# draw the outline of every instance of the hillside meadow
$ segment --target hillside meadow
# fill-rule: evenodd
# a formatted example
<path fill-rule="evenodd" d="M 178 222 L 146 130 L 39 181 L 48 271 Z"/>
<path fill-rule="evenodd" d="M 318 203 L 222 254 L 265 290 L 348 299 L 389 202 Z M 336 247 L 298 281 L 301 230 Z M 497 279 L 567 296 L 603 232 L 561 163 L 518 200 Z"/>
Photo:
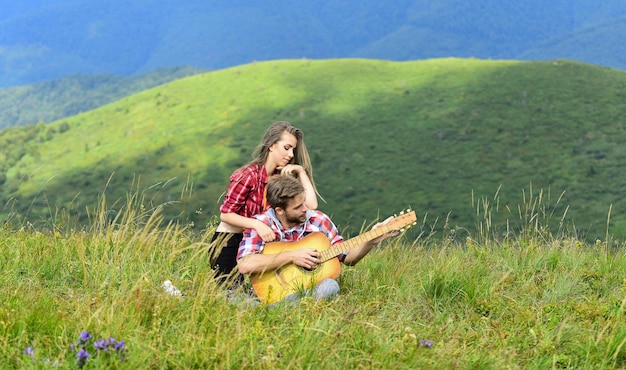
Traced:
<path fill-rule="evenodd" d="M 189 67 L 180 68 L 164 68 L 144 74 L 129 77 L 108 74 L 78 75 L 66 76 L 58 79 L 40 82 L 29 85 L 0 88 L 0 128 L 30 124 L 44 123 L 49 122 L 90 110 L 140 91 L 169 82 L 179 78 L 207 71 L 202 69 Z"/>
<path fill-rule="evenodd" d="M 145 207 L 142 193 L 130 193 L 125 208 L 111 220 L 104 201 L 92 211 L 93 221 L 85 230 L 38 231 L 29 225 L 14 229 L 5 224 L 0 241 L 0 363 L 3 368 L 36 369 L 55 368 L 160 369 L 195 368 L 236 369 L 344 369 L 348 368 L 397 369 L 513 369 L 580 368 L 609 369 L 626 367 L 626 284 L 623 274 L 626 264 L 623 246 L 601 241 L 590 245 L 566 234 L 552 235 L 540 223 L 545 206 L 537 197 L 521 207 L 528 210 L 521 232 L 502 237 L 488 232 L 488 219 L 478 220 L 485 231 L 454 242 L 455 237 L 432 238 L 422 221 L 408 231 L 376 248 L 357 266 L 344 268 L 339 281 L 342 293 L 333 300 L 318 302 L 305 298 L 298 305 L 259 305 L 239 294 L 230 299 L 213 281 L 207 258 L 209 238 L 214 225 L 200 235 L 179 224 L 165 222 L 161 207 Z M 169 279 L 183 294 L 171 295 L 161 287 Z"/>
<path fill-rule="evenodd" d="M 77 229 L 89 223 L 88 207 L 95 207 L 105 194 L 112 217 L 123 209 L 129 188 L 145 192 L 147 205 L 162 205 L 164 217 L 201 232 L 214 219 L 230 174 L 249 159 L 269 123 L 284 119 L 303 129 L 314 167 L 314 176 L 323 199 L 319 208 L 333 216 L 337 224 L 351 234 L 372 220 L 410 207 L 425 215 L 426 223 L 434 230 L 454 229 L 461 239 L 477 228 L 476 218 L 484 215 L 484 204 L 492 205 L 488 215 L 492 229 L 502 234 L 519 228 L 519 204 L 541 192 L 556 229 L 571 229 L 576 237 L 592 242 L 598 239 L 623 239 L 626 229 L 625 173 L 622 169 L 626 153 L 624 124 L 626 74 L 622 71 L 562 60 L 539 62 L 500 61 L 455 58 L 405 62 L 349 59 L 337 60 L 284 60 L 249 64 L 188 77 L 126 97 L 97 109 L 51 123 L 0 130 L 0 197 L 5 221 L 15 225 L 32 224 L 38 229 L 59 225 L 58 215 L 70 213 Z"/>

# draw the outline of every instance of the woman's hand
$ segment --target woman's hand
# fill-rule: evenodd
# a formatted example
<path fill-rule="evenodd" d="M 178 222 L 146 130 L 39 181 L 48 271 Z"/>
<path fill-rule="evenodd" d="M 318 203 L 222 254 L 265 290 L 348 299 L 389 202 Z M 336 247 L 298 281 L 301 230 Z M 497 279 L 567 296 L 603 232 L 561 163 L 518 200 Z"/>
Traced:
<path fill-rule="evenodd" d="M 305 172 L 304 168 L 300 165 L 293 164 L 289 164 L 283 167 L 279 167 L 277 168 L 281 171 L 281 175 L 293 175 L 291 176 L 297 175 L 299 178 L 303 172 L 304 174 Z"/>
<path fill-rule="evenodd" d="M 293 164 L 289 164 L 283 167 L 276 167 L 281 171 L 280 174 L 283 175 L 290 175 L 298 178 L 298 179 L 302 184 L 304 188 L 305 192 L 305 203 L 309 209 L 317 209 L 318 205 L 317 200 L 317 194 L 309 177 L 305 169 L 301 165 Z"/>
<path fill-rule="evenodd" d="M 275 240 L 276 236 L 273 230 L 267 225 L 262 222 L 258 221 L 258 225 L 254 228 L 263 241 L 267 243 Z"/>

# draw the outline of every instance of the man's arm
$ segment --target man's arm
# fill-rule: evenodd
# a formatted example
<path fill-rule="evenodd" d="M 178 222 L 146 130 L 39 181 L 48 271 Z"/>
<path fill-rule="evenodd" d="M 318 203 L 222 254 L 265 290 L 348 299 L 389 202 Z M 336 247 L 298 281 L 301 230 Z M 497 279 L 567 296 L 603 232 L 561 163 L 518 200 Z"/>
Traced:
<path fill-rule="evenodd" d="M 365 255 L 367 255 L 376 244 L 390 237 L 395 236 L 399 234 L 399 232 L 395 231 L 394 232 L 388 233 L 381 236 L 356 247 L 350 250 L 343 260 L 343 263 L 349 266 L 353 266 L 359 262 Z M 387 223 L 393 219 L 393 216 L 388 218 L 382 222 L 375 224 L 372 228 L 372 230 Z"/>
<path fill-rule="evenodd" d="M 299 250 L 282 252 L 277 254 L 266 254 L 254 253 L 246 255 L 240 258 L 237 263 L 239 272 L 242 274 L 259 273 L 266 271 L 273 270 L 290 263 L 293 263 L 304 268 L 310 269 L 315 267 L 321 262 L 319 261 L 320 253 L 313 249 L 303 249 Z"/>
<path fill-rule="evenodd" d="M 343 262 L 345 265 L 352 266 L 356 265 L 363 257 L 369 253 L 376 243 L 370 241 L 361 245 L 350 250 L 348 254 L 344 258 Z"/>

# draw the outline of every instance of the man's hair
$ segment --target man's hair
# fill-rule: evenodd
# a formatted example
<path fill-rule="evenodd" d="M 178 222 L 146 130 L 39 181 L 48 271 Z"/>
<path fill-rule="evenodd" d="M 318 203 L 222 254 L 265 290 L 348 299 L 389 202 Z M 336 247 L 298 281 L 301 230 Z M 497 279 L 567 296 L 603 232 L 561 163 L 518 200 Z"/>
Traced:
<path fill-rule="evenodd" d="M 268 181 L 266 198 L 269 205 L 275 209 L 280 207 L 281 209 L 285 210 L 290 200 L 294 198 L 298 195 L 304 193 L 304 188 L 300 181 L 289 175 L 273 175 Z"/>

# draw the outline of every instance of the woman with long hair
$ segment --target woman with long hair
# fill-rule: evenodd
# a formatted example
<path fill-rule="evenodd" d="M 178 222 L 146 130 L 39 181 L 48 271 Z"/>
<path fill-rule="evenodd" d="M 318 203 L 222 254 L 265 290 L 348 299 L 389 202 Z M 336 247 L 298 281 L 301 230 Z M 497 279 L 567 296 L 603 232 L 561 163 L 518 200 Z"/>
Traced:
<path fill-rule="evenodd" d="M 256 149 L 254 159 L 246 165 L 238 169 L 231 175 L 229 185 L 220 209 L 220 222 L 211 241 L 210 256 L 215 275 L 220 284 L 229 284 L 233 289 L 243 282 L 243 277 L 236 272 L 236 257 L 243 234 L 245 228 L 255 229 L 265 242 L 274 241 L 275 235 L 272 229 L 251 216 L 264 212 L 268 207 L 265 197 L 265 190 L 269 177 L 275 174 L 287 174 L 296 177 L 302 184 L 305 190 L 306 198 L 305 203 L 309 209 L 316 209 L 318 205 L 317 200 L 317 193 L 313 178 L 311 162 L 303 138 L 303 132 L 286 121 L 279 121 L 272 124 L 266 131 L 261 142 Z"/>

